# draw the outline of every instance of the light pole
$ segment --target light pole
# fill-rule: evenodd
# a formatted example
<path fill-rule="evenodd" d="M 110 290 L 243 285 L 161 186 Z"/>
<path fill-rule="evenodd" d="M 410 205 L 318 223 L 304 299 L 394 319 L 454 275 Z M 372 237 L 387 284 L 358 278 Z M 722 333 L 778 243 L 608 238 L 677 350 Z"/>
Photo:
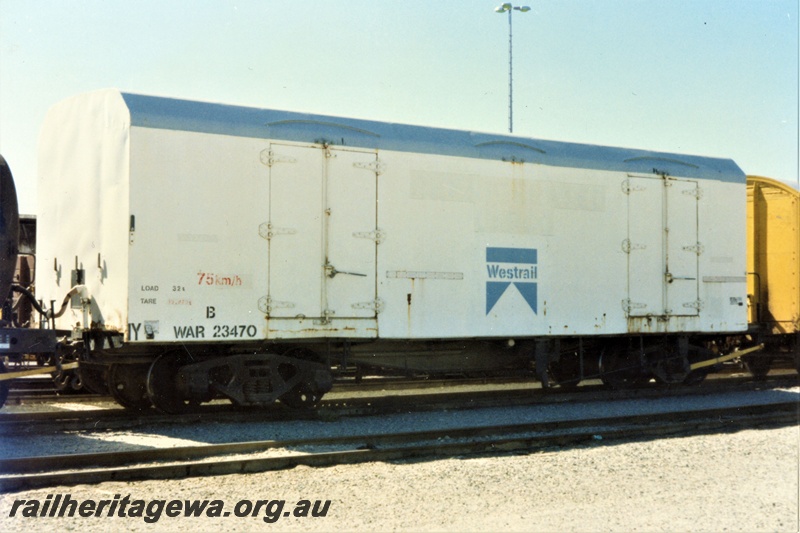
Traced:
<path fill-rule="evenodd" d="M 509 35 L 509 133 L 513 132 L 513 66 L 512 57 L 512 11 L 516 10 L 524 13 L 530 11 L 530 6 L 514 6 L 510 3 L 504 3 L 494 9 L 496 13 L 508 13 Z"/>

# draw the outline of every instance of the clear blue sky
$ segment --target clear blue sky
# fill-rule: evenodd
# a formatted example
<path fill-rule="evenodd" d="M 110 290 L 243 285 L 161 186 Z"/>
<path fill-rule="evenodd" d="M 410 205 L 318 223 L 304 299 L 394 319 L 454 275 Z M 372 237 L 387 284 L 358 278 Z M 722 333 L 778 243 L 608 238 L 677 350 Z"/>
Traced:
<path fill-rule="evenodd" d="M 0 0 L 0 149 L 16 176 L 21 212 L 36 213 L 36 137 L 48 107 L 79 92 L 109 87 L 147 94 L 489 132 L 508 131 L 508 18 L 493 11 L 501 0 L 423 0 L 258 1 L 186 0 Z M 798 1 L 792 0 L 537 0 L 514 5 L 531 5 L 530 13 L 514 12 L 514 133 L 531 137 L 733 158 L 747 172 L 798 183 Z"/>

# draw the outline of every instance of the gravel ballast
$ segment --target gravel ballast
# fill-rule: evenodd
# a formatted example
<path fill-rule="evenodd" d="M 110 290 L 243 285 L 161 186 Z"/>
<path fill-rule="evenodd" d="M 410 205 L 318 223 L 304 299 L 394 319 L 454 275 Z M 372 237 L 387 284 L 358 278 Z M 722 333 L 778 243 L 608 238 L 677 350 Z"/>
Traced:
<path fill-rule="evenodd" d="M 319 438 L 355 435 L 368 435 L 526 423 L 537 424 L 582 419 L 598 419 L 606 417 L 633 417 L 669 412 L 734 408 L 788 402 L 800 402 L 800 387 L 739 392 L 729 392 L 689 396 L 601 401 L 585 401 L 486 408 L 424 411 L 312 420 L 288 420 L 267 422 L 214 420 L 181 424 L 156 424 L 124 429 L 106 430 L 27 432 L 0 432 L 0 457 L 9 458 L 45 455 L 108 452 L 248 441 Z"/>
<path fill-rule="evenodd" d="M 277 531 L 300 530 L 333 531 L 722 531 L 799 531 L 800 429 L 796 426 L 776 429 L 756 429 L 727 434 L 685 437 L 611 444 L 598 439 L 592 445 L 533 453 L 390 463 L 374 463 L 318 469 L 301 467 L 285 471 L 164 481 L 116 482 L 13 493 L 0 496 L 0 531 L 211 531 Z M 51 518 L 24 518 L 21 505 L 14 517 L 8 517 L 17 499 L 46 501 L 46 497 L 69 494 L 73 500 L 119 500 L 129 495 L 129 500 L 221 500 L 230 517 L 168 517 L 164 510 L 156 523 L 148 523 L 141 517 L 103 516 Z M 235 517 L 233 510 L 241 500 L 286 500 L 283 512 L 291 511 L 299 500 L 331 500 L 326 517 L 278 516 L 274 523 L 264 523 L 265 509 L 255 517 Z"/>

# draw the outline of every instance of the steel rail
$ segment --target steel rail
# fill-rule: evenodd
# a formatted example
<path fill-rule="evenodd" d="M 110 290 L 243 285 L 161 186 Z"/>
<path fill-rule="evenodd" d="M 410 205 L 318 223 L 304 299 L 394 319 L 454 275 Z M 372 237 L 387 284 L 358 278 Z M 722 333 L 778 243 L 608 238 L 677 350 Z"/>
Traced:
<path fill-rule="evenodd" d="M 527 376 L 484 377 L 474 378 L 419 378 L 415 379 L 399 378 L 366 378 L 360 381 L 350 378 L 335 380 L 332 393 L 351 392 L 384 391 L 394 391 L 408 389 L 426 389 L 445 388 L 474 385 L 527 384 L 533 385 L 537 383 L 533 375 Z M 110 395 L 74 392 L 61 393 L 55 390 L 51 382 L 39 380 L 35 383 L 21 383 L 22 380 L 15 380 L 10 388 L 7 404 L 12 405 L 23 403 L 38 403 L 68 401 L 113 401 Z"/>
<path fill-rule="evenodd" d="M 767 426 L 778 427 L 798 424 L 800 409 L 797 402 L 723 408 L 596 419 L 569 420 L 484 427 L 451 428 L 407 433 L 236 443 L 140 451 L 19 458 L 0 460 L 0 493 L 54 486 L 151 479 L 173 479 L 214 475 L 263 472 L 290 468 L 302 465 L 318 467 L 365 462 L 517 451 L 535 451 L 543 448 L 680 435 L 695 435 Z M 255 454 L 278 448 L 310 448 L 316 446 L 341 446 L 345 449 L 317 453 L 298 450 L 293 455 L 273 457 L 253 457 L 207 462 L 197 460 L 233 454 Z M 168 465 L 140 464 L 155 461 L 179 461 Z"/>
<path fill-rule="evenodd" d="M 293 420 L 328 420 L 344 417 L 377 415 L 401 412 L 449 409 L 482 408 L 565 403 L 575 401 L 604 401 L 709 395 L 724 392 L 740 392 L 797 386 L 797 374 L 784 376 L 770 376 L 766 381 L 754 381 L 748 378 L 729 378 L 707 383 L 700 387 L 651 387 L 617 390 L 612 390 L 602 386 L 587 386 L 576 390 L 524 388 L 458 391 L 431 393 L 393 394 L 376 396 L 331 398 L 323 400 L 315 410 L 292 410 L 278 404 L 261 409 L 237 409 L 229 404 L 214 404 L 201 407 L 198 411 L 177 415 L 164 415 L 152 410 L 138 413 L 118 408 L 71 411 L 53 411 L 29 413 L 0 413 L 0 432 L 7 434 L 31 434 L 58 431 L 98 431 L 112 429 L 126 429 L 163 424 L 174 425 L 216 421 L 227 422 L 265 422 Z"/>

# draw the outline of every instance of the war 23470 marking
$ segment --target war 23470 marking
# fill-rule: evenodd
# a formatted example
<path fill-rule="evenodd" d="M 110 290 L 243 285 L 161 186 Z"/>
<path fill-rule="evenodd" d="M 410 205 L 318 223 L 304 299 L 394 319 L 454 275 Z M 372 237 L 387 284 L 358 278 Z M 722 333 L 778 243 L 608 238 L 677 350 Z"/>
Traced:
<path fill-rule="evenodd" d="M 254 325 L 213 325 L 210 338 L 256 338 L 259 329 Z M 175 338 L 179 339 L 190 338 L 208 338 L 206 335 L 206 327 L 201 325 L 196 326 L 174 326 Z"/>

